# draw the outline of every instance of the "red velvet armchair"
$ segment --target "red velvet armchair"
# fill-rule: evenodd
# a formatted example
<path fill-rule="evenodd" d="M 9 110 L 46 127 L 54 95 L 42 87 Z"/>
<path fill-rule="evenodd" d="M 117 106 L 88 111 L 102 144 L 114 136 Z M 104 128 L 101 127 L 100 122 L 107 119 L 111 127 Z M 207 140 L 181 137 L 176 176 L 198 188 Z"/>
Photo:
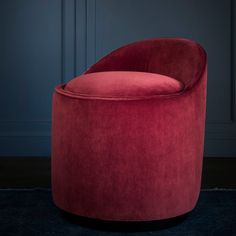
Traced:
<path fill-rule="evenodd" d="M 53 97 L 52 128 L 52 186 L 53 200 L 58 207 L 68 212 L 82 216 L 105 220 L 128 221 L 144 221 L 166 219 L 181 215 L 190 211 L 195 207 L 200 190 L 204 141 L 207 69 L 206 53 L 200 45 L 190 40 L 175 38 L 160 38 L 141 41 L 129 44 L 110 53 L 88 69 L 83 75 L 79 76 L 65 84 L 56 87 Z"/>

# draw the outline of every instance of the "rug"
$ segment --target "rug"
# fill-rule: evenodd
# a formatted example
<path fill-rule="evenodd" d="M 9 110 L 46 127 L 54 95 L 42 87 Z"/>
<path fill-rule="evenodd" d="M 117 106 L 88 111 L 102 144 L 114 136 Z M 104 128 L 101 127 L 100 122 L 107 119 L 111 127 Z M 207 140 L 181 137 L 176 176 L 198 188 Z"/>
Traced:
<path fill-rule="evenodd" d="M 176 235 L 183 236 L 187 235 L 191 236 L 218 235 L 236 236 L 236 190 L 209 190 L 201 191 L 200 197 L 197 206 L 192 212 L 177 219 L 171 222 L 153 222 L 133 223 L 121 222 L 117 224 L 114 222 L 107 222 L 91 220 L 81 217 L 77 217 L 66 213 L 58 209 L 53 203 L 50 189 L 2 189 L 0 192 L 0 235 L 3 236 L 48 236 L 52 235 L 59 236 L 112 236 L 129 235 L 135 236 Z"/>

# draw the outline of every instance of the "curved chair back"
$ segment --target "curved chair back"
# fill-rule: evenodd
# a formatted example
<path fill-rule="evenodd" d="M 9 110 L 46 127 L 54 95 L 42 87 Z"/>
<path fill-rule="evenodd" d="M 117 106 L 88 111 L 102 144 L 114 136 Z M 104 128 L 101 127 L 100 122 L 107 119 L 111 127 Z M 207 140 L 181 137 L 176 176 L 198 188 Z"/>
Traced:
<path fill-rule="evenodd" d="M 129 44 L 123 47 L 117 49 L 104 57 L 88 69 L 85 73 L 88 73 L 104 71 L 136 71 L 156 73 L 172 77 L 182 82 L 185 86 L 185 88 L 189 88 L 193 86 L 198 79 L 200 79 L 206 67 L 206 54 L 203 48 L 198 44 L 190 40 L 177 38 L 159 38 L 157 39 L 153 39 L 145 40 Z"/>

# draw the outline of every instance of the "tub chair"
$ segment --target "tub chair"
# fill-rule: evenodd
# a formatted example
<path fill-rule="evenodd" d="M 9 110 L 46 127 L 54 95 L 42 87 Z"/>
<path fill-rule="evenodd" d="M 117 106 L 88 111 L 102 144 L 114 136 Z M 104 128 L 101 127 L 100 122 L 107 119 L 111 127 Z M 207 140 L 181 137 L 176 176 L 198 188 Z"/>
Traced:
<path fill-rule="evenodd" d="M 190 40 L 178 38 L 158 38 L 135 42 L 124 46 L 110 53 L 93 65 L 83 74 L 62 85 L 57 86 L 53 95 L 52 124 L 52 191 L 54 204 L 63 210 L 77 215 L 95 219 L 117 221 L 146 221 L 167 219 L 182 215 L 191 211 L 195 206 L 199 196 L 201 180 L 204 140 L 206 101 L 207 62 L 205 50 L 198 44 Z"/>

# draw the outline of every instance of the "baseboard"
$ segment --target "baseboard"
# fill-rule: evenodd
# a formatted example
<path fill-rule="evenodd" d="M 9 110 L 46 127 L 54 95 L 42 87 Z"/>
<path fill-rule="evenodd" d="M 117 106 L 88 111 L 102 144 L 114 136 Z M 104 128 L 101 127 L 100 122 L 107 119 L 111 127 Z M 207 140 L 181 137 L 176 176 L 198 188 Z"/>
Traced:
<path fill-rule="evenodd" d="M 20 188 L 43 187 L 47 187 L 47 188 L 51 186 L 51 162 L 50 164 L 51 159 L 47 157 L 0 157 L 0 188 Z"/>
<path fill-rule="evenodd" d="M 202 186 L 201 184 L 202 189 L 217 188 L 225 188 L 232 189 L 236 188 L 236 158 L 231 157 L 233 158 L 213 157 L 205 157 L 204 160 L 203 165 L 202 182 Z"/>
<path fill-rule="evenodd" d="M 0 157 L 0 188 L 28 188 L 37 187 L 50 188 L 51 184 L 51 159 L 48 157 Z M 230 188 L 228 189 L 236 188 L 236 158 L 219 158 L 206 157 L 204 159 L 202 181 L 202 189 L 223 188 Z"/>

